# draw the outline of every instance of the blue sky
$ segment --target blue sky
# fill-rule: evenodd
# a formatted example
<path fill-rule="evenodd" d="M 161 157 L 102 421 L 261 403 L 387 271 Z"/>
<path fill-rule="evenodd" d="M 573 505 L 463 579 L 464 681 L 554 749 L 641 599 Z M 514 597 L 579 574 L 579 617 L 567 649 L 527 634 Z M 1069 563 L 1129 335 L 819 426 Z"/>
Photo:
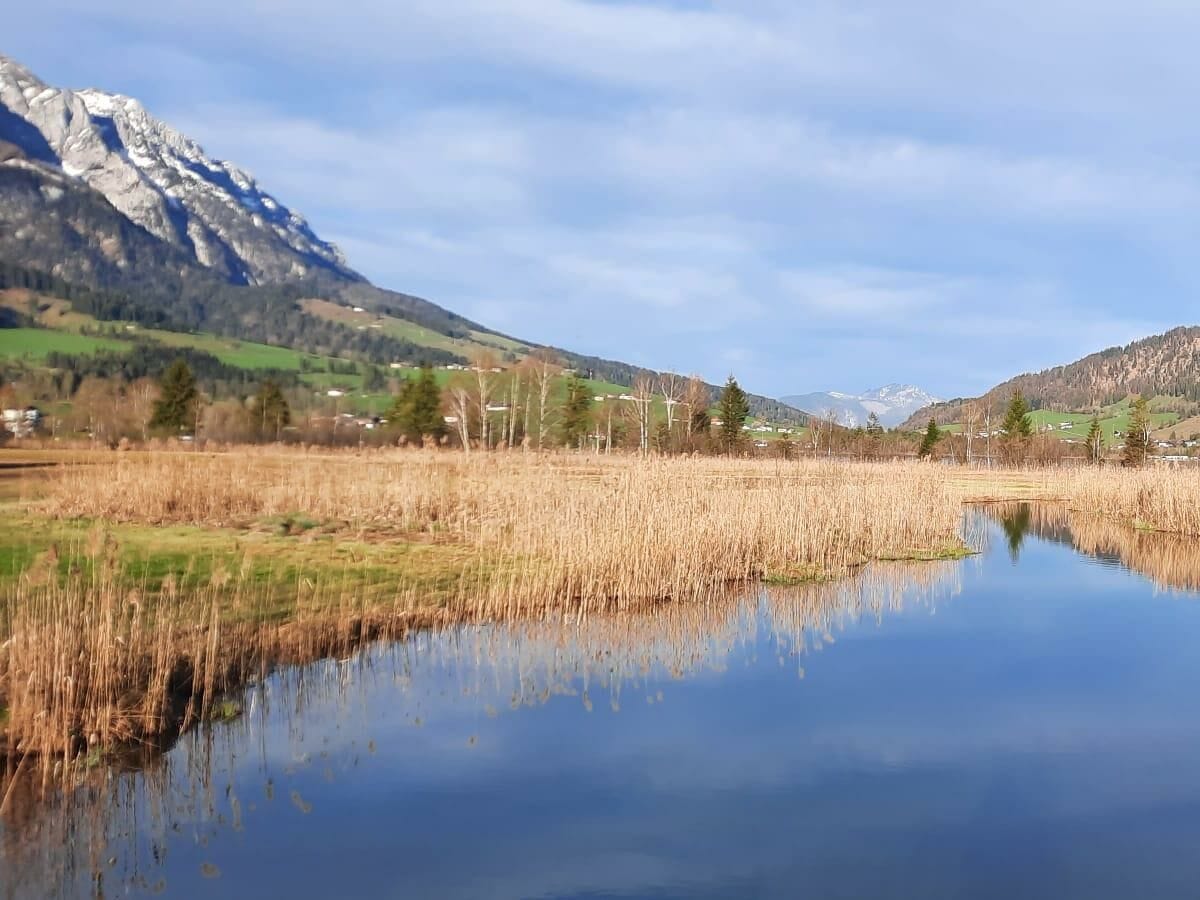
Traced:
<path fill-rule="evenodd" d="M 1200 121 L 1194 114 L 1200 5 L 1182 0 L 998 2 L 993 0 L 658 2 L 619 0 L 342 0 L 337 3 L 218 0 L 187 6 L 155 0 L 49 0 L 6 10 L 4 51 L 60 87 L 102 87 L 133 95 L 220 157 L 238 162 L 347 252 L 352 264 L 382 286 L 415 293 L 519 337 L 719 380 L 732 370 L 752 390 L 777 395 L 829 388 L 856 391 L 894 380 L 916 383 L 944 396 L 975 393 L 1017 372 L 1067 362 L 1094 350 L 1197 320 Z"/>

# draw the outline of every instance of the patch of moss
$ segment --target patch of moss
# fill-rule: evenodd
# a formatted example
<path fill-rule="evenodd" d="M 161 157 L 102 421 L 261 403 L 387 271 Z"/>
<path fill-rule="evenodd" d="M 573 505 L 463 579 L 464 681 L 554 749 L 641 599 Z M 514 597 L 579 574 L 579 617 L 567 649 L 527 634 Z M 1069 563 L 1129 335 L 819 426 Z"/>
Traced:
<path fill-rule="evenodd" d="M 764 572 L 760 580 L 764 584 L 771 586 L 794 586 L 827 581 L 830 577 L 828 573 L 815 566 L 794 566 L 781 570 L 772 570 Z"/>
<path fill-rule="evenodd" d="M 241 717 L 244 711 L 242 704 L 234 700 L 227 699 L 214 704 L 209 714 L 209 720 L 215 722 L 227 722 L 235 720 Z"/>
<path fill-rule="evenodd" d="M 979 551 L 972 549 L 963 544 L 959 544 L 938 548 L 916 548 L 893 555 L 881 557 L 879 561 L 954 561 L 977 555 Z"/>
<path fill-rule="evenodd" d="M 321 522 L 308 516 L 299 513 L 282 516 L 278 516 L 265 520 L 264 524 L 271 533 L 281 537 L 295 536 L 302 535 L 321 526 Z"/>

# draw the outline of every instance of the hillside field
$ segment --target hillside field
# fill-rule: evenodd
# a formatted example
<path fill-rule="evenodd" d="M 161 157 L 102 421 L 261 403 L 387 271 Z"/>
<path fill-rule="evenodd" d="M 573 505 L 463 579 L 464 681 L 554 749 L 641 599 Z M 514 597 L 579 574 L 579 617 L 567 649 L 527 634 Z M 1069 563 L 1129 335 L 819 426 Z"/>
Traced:
<path fill-rule="evenodd" d="M 0 357 L 26 360 L 36 362 L 44 359 L 49 353 L 56 352 L 72 354 L 90 354 L 105 350 L 120 350 L 124 345 L 118 340 L 64 332 L 33 328 L 0 329 Z"/>
<path fill-rule="evenodd" d="M 1093 414 L 1044 409 L 1030 411 L 1030 415 L 1036 431 L 1062 440 L 1082 443 L 1086 440 Z M 1124 439 L 1116 433 L 1124 434 L 1129 429 L 1131 404 L 1128 399 L 1100 409 L 1100 423 L 1106 446 L 1110 448 L 1122 443 Z M 1200 432 L 1200 417 L 1191 418 L 1192 426 L 1180 421 L 1179 413 L 1155 410 L 1155 403 L 1170 398 L 1155 398 L 1151 403 L 1151 421 L 1155 429 L 1154 434 L 1155 439 L 1166 440 L 1174 429 L 1180 439 L 1187 439 L 1193 431 Z M 941 429 L 951 433 L 962 433 L 962 423 L 954 423 Z M 993 430 L 999 427 L 1002 415 L 995 415 L 992 421 Z M 981 423 L 976 430 L 982 432 L 985 428 Z"/>

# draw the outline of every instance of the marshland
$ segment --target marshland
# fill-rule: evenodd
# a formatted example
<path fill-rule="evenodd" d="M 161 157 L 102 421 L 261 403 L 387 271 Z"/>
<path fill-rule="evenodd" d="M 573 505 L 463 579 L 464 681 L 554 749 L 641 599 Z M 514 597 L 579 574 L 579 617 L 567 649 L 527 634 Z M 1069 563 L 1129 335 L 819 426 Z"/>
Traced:
<path fill-rule="evenodd" d="M 883 791 L 845 821 L 883 836 L 879 873 L 899 874 L 914 847 L 888 829 L 897 803 L 938 772 L 979 760 L 956 790 L 981 791 L 1025 753 L 1048 779 L 1094 745 L 1061 747 L 1113 715 L 1160 716 L 1137 725 L 1185 746 L 1192 736 L 1175 721 L 1191 663 L 1156 664 L 1155 639 L 1179 643 L 1200 620 L 1200 478 L 1189 469 L 973 469 L 933 463 L 518 452 L 467 454 L 430 448 L 344 451 L 273 446 L 219 451 L 23 451 L 10 457 L 0 529 L 0 701 L 5 775 L 0 796 L 0 882 L 10 895 L 154 890 L 165 884 L 187 893 L 254 888 L 253 855 L 277 844 L 279 828 L 305 842 L 346 826 L 353 798 L 378 789 L 447 826 L 467 827 L 439 805 L 477 789 L 512 815 L 513 839 L 538 840 L 531 827 L 593 828 L 612 866 L 575 857 L 563 872 L 524 868 L 504 895 L 621 890 L 607 878 L 629 879 L 631 893 L 682 888 L 683 869 L 709 854 L 707 841 L 674 840 L 679 870 L 643 871 L 613 828 L 633 821 L 612 811 L 590 826 L 577 820 L 589 802 L 626 805 L 661 751 L 716 779 L 702 793 L 746 770 L 773 774 L 746 787 L 746 804 L 769 784 L 816 805 L 810 815 L 770 803 L 770 820 L 809 832 L 832 800 L 815 771 L 850 786 L 867 777 Z M 980 842 L 1015 816 L 1067 815 L 1029 797 L 1023 810 L 946 805 L 940 788 L 910 804 L 930 808 L 924 841 L 955 821 Z M 726 888 L 784 878 L 737 862 L 727 851 L 704 861 Z M 416 884 L 449 885 L 463 897 L 479 891 L 428 859 L 407 859 Z M 1090 652 L 1089 633 L 1118 627 L 1142 635 L 1109 662 Z M 503 878 L 517 877 L 476 825 L 463 832 L 467 847 Z M 663 770 L 661 823 L 716 812 L 683 804 Z M 852 832 L 833 829 L 829 879 L 870 887 L 839 864 Z M 1049 712 L 1087 691 L 1095 722 L 1057 721 Z M 364 860 L 348 883 L 368 891 L 386 875 Z M 900 734 L 885 699 L 927 724 Z M 1133 746 L 1124 740 L 1094 765 L 1126 765 Z M 1107 664 L 1136 666 L 1134 684 L 1117 686 Z M 550 780 L 529 767 L 554 742 Z M 320 854 L 288 876 L 310 887 Z M 1156 802 L 1131 784 L 1113 803 Z M 1014 664 L 1043 670 L 1049 681 L 1031 683 Z M 1073 665 L 1100 679 L 1089 688 L 1066 669 Z M 562 786 L 578 777 L 599 779 L 591 791 Z M 1181 757 L 1173 788 L 1193 783 Z M 386 810 L 367 803 L 380 828 Z M 545 815 L 523 816 L 529 801 Z"/>

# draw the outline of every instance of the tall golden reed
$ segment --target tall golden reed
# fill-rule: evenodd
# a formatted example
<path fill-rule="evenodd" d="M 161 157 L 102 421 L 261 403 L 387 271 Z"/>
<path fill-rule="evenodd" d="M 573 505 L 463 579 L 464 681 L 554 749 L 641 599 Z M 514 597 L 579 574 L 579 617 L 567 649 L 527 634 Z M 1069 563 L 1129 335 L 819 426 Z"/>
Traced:
<path fill-rule="evenodd" d="M 72 757 L 86 748 L 155 741 L 203 715 L 214 697 L 282 661 L 313 659 L 378 636 L 436 623 L 584 616 L 646 608 L 667 601 L 702 601 L 728 585 L 764 576 L 781 581 L 837 576 L 871 559 L 934 555 L 959 546 L 961 506 L 941 467 L 925 465 L 861 465 L 811 461 L 779 463 L 701 459 L 602 460 L 575 456 L 505 454 L 464 456 L 417 450 L 352 455 L 290 453 L 115 455 L 68 470 L 51 484 L 39 508 L 53 515 L 106 521 L 256 528 L 276 516 L 307 516 L 358 540 L 446 542 L 461 548 L 447 577 L 459 587 L 434 599 L 416 594 L 397 571 L 394 587 L 302 580 L 288 622 L 262 615 L 268 589 L 246 572 L 218 572 L 196 591 L 176 592 L 169 579 L 161 590 L 122 571 L 116 547 L 102 530 L 78 560 L 44 559 L 7 591 L 0 656 L 0 696 L 7 707 L 8 756 Z"/>
<path fill-rule="evenodd" d="M 58 482 L 44 506 L 52 515 L 132 522 L 248 527 L 273 517 L 301 515 L 359 535 L 451 541 L 479 550 L 479 565 L 488 567 L 484 588 L 478 591 L 479 614 L 524 615 L 561 605 L 608 608 L 686 596 L 714 585 L 765 575 L 836 575 L 870 559 L 942 553 L 958 544 L 962 505 L 943 468 L 920 464 L 857 464 L 819 461 L 769 462 L 680 458 L 652 459 L 505 454 L 463 456 L 432 451 L 392 451 L 354 456 L 282 452 L 271 454 L 121 456 L 71 471 Z"/>

